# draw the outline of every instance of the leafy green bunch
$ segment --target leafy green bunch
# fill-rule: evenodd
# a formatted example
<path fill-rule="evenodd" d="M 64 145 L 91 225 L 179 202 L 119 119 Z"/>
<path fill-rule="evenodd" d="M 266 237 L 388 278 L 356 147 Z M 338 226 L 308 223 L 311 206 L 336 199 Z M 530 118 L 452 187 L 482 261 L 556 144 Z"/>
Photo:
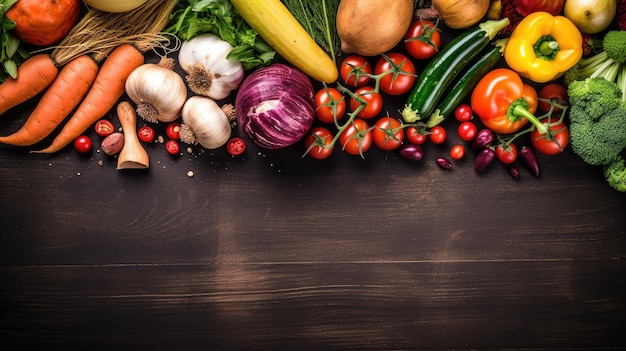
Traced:
<path fill-rule="evenodd" d="M 0 53 L 0 62 L 4 68 L 0 73 L 0 82 L 2 82 L 9 76 L 15 79 L 17 76 L 17 67 L 29 54 L 20 48 L 20 40 L 10 32 L 16 25 L 16 23 L 6 16 L 6 12 L 19 0 L 0 0 L 0 14 L 1 18 L 0 37 L 1 48 Z"/>

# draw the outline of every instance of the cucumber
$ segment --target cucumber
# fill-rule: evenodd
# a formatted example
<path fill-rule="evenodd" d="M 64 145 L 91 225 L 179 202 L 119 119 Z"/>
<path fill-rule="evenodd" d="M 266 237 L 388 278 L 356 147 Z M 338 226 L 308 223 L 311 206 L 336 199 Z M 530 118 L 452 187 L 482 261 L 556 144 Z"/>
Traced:
<path fill-rule="evenodd" d="M 455 78 L 473 58 L 477 56 L 509 22 L 508 17 L 500 20 L 489 20 L 466 30 L 454 39 L 435 55 L 419 75 L 412 90 L 409 95 L 402 114 L 405 121 L 409 123 L 413 123 L 431 115 L 439 101 L 451 83 Z"/>
<path fill-rule="evenodd" d="M 482 77 L 501 61 L 506 41 L 506 38 L 501 41 L 498 41 L 492 46 L 487 49 L 485 53 L 469 66 L 465 72 L 449 90 L 439 103 L 438 107 L 430 118 L 431 120 L 435 120 L 439 123 L 449 115 L 453 113 L 454 109 L 466 98 Z"/>

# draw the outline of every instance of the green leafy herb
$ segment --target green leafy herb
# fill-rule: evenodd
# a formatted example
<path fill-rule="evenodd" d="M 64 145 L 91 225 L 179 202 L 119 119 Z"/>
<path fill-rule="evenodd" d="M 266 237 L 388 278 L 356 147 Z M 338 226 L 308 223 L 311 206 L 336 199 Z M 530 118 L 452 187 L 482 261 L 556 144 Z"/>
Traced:
<path fill-rule="evenodd" d="M 283 2 L 292 14 L 321 48 L 325 50 L 335 62 L 335 54 L 339 51 L 340 41 L 336 31 L 336 15 L 340 0 L 283 0 Z"/>
<path fill-rule="evenodd" d="M 17 78 L 17 66 L 22 63 L 24 59 L 29 56 L 28 52 L 21 47 L 21 41 L 10 32 L 16 25 L 16 23 L 6 16 L 6 12 L 19 0 L 0 0 L 0 14 L 2 23 L 0 25 L 0 61 L 3 69 L 0 73 L 0 82 L 2 82 L 8 77 Z"/>
<path fill-rule="evenodd" d="M 200 34 L 211 33 L 216 35 L 234 47 L 226 58 L 230 60 L 240 61 L 246 70 L 271 63 L 276 53 L 243 19 L 233 6 L 229 0 L 184 0 L 179 2 L 176 8 L 172 13 L 169 24 L 165 31 L 176 35 L 185 40 L 189 40 Z"/>

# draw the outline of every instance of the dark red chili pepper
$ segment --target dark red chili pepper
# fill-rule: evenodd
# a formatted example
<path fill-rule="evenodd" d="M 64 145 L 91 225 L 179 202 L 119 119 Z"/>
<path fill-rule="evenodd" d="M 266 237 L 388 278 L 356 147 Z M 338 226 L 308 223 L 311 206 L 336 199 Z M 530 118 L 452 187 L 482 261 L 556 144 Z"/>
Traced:
<path fill-rule="evenodd" d="M 452 165 L 452 163 L 447 159 L 443 157 L 440 157 L 436 159 L 436 161 L 437 165 L 443 169 L 450 170 L 453 168 Z"/>
<path fill-rule="evenodd" d="M 401 156 L 409 160 L 416 162 L 418 162 L 422 160 L 424 155 L 422 147 L 418 145 L 414 144 L 406 144 L 401 148 L 399 152 Z"/>
<path fill-rule="evenodd" d="M 474 140 L 472 144 L 472 149 L 476 150 L 479 149 L 489 146 L 493 142 L 495 137 L 494 136 L 493 132 L 491 130 L 484 128 L 486 129 L 481 129 L 476 135 Z"/>
<path fill-rule="evenodd" d="M 529 147 L 523 146 L 519 151 L 518 155 L 522 163 L 534 176 L 539 177 L 539 165 L 537 156 L 533 149 Z"/>
<path fill-rule="evenodd" d="M 510 166 L 509 169 L 509 173 L 517 182 L 520 178 L 520 173 L 518 168 L 514 166 Z"/>
<path fill-rule="evenodd" d="M 489 165 L 493 164 L 496 158 L 496 154 L 494 150 L 490 148 L 483 148 L 478 154 L 475 161 L 474 167 L 476 172 L 479 173 L 486 169 Z"/>

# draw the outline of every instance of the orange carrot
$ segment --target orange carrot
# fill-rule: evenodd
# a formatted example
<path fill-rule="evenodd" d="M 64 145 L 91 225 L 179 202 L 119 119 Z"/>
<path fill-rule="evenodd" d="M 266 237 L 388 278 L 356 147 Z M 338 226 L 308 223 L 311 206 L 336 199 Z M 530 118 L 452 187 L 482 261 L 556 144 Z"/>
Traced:
<path fill-rule="evenodd" d="M 40 101 L 22 127 L 14 133 L 8 136 L 0 137 L 0 143 L 18 146 L 30 146 L 42 140 L 55 130 L 60 123 L 74 110 L 86 95 L 96 78 L 98 71 L 98 65 L 94 59 L 86 54 L 71 61 L 61 69 L 58 76 L 42 97 Z"/>
<path fill-rule="evenodd" d="M 144 63 L 144 58 L 143 53 L 130 44 L 123 44 L 113 50 L 102 66 L 93 85 L 84 99 L 78 108 L 55 138 L 49 147 L 35 152 L 40 153 L 53 153 L 59 151 L 72 142 L 93 124 L 113 108 L 119 99 L 125 93 L 125 82 L 132 71 Z"/>
<path fill-rule="evenodd" d="M 47 54 L 39 54 L 30 57 L 19 66 L 16 80 L 10 77 L 0 84 L 0 115 L 12 108 L 32 98 L 47 88 L 57 76 L 59 70 L 52 58 Z"/>

